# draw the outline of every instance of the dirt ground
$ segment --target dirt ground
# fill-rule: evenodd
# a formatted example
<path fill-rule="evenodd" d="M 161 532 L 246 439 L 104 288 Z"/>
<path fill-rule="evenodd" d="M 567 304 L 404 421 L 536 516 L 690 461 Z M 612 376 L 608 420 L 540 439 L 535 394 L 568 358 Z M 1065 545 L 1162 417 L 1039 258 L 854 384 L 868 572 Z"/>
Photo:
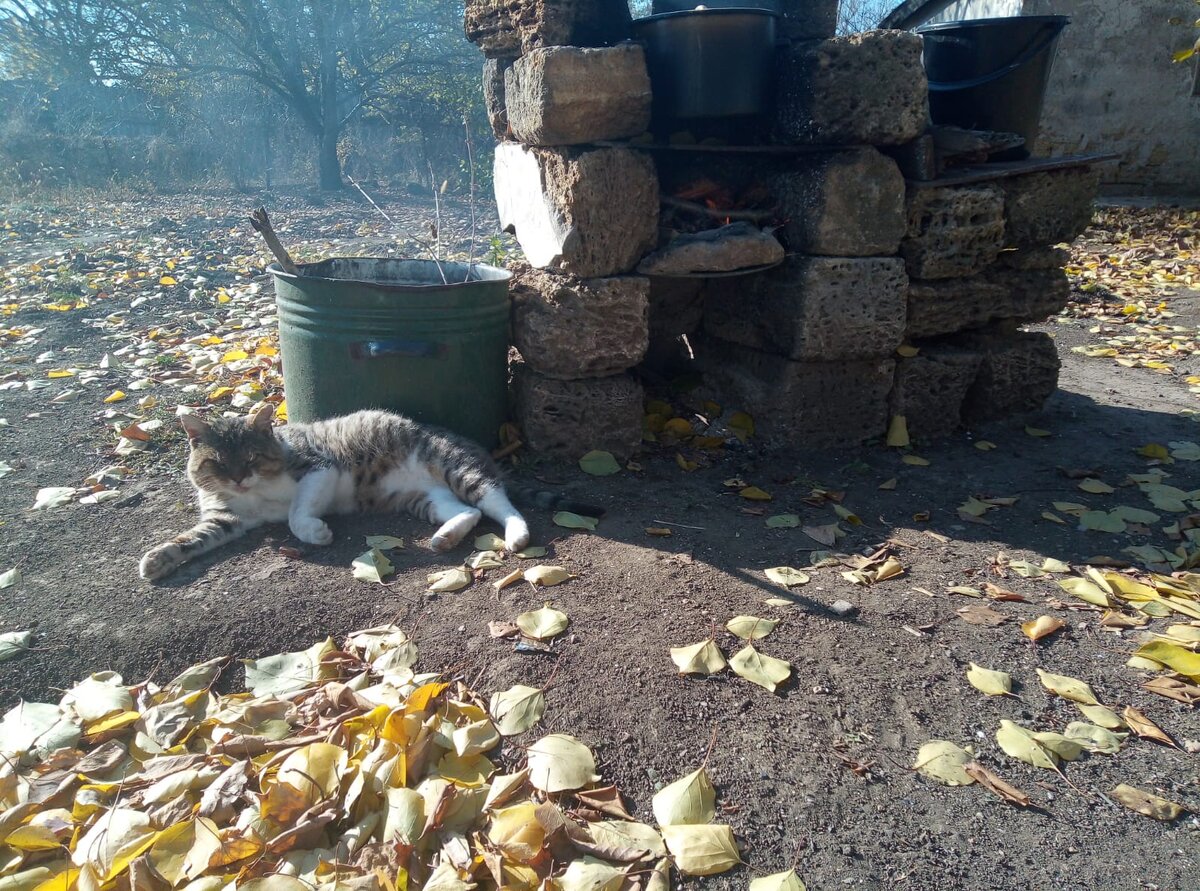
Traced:
<path fill-rule="evenodd" d="M 0 571 L 19 565 L 22 580 L 0 592 L 0 631 L 35 628 L 36 650 L 0 667 L 0 712 L 22 698 L 45 701 L 93 670 L 115 669 L 130 683 L 218 655 L 261 657 L 391 619 L 413 634 L 421 650 L 420 668 L 465 678 L 484 694 L 521 682 L 541 685 L 555 672 L 544 721 L 526 736 L 506 740 L 500 763 L 519 762 L 525 745 L 544 732 L 568 732 L 595 749 L 602 776 L 618 784 L 638 816 L 649 821 L 653 791 L 708 759 L 723 819 L 734 826 L 748 866 L 688 886 L 729 889 L 793 864 L 810 889 L 1200 889 L 1200 822 L 1193 814 L 1165 824 L 1126 810 L 1106 795 L 1120 782 L 1146 789 L 1200 813 L 1200 718 L 1193 709 L 1142 689 L 1151 674 L 1124 665 L 1145 631 L 1114 632 L 1049 578 L 1024 578 L 997 568 L 997 558 L 1068 561 L 1079 572 L 1097 555 L 1137 562 L 1124 547 L 1169 543 L 1157 524 L 1117 534 L 1079 530 L 1052 502 L 1149 507 L 1125 477 L 1148 470 L 1141 446 L 1200 441 L 1199 400 L 1187 378 L 1200 373 L 1200 243 L 1195 212 L 1113 211 L 1076 246 L 1073 274 L 1079 303 L 1044 326 L 1062 345 L 1062 387 L 1039 415 L 990 426 L 915 450 L 929 465 L 916 467 L 882 444 L 816 452 L 766 453 L 754 445 L 697 455 L 703 467 L 685 473 L 672 449 L 649 447 L 634 469 L 597 479 L 568 464 L 522 460 L 513 475 L 607 507 L 595 533 L 571 532 L 532 512 L 533 539 L 579 578 L 545 592 L 518 585 L 498 593 L 487 579 L 454 594 L 426 595 L 426 573 L 458 564 L 470 549 L 438 556 L 421 548 L 432 530 L 404 516 L 336 519 L 334 545 L 289 558 L 280 548 L 300 546 L 282 526 L 258 532 L 154 585 L 137 578 L 137 559 L 148 547 L 189 524 L 193 509 L 183 470 L 185 442 L 172 417 L 178 403 L 233 407 L 278 388 L 269 354 L 249 376 L 233 361 L 197 368 L 185 342 L 214 332 L 225 348 L 270 330 L 270 287 L 261 281 L 262 254 L 243 220 L 246 196 L 204 195 L 120 202 L 106 199 L 3 205 L 0 358 L 0 463 Z M 1001 718 L 1046 731 L 1080 719 L 1074 705 L 1042 689 L 1035 668 L 1088 680 L 1104 704 L 1138 707 L 1180 743 L 1178 749 L 1131 738 L 1117 756 L 1090 755 L 1064 768 L 1066 779 L 1007 757 L 994 740 Z M 811 496 L 814 489 L 839 492 L 862 525 L 843 522 L 839 553 L 864 553 L 888 542 L 906 574 L 865 588 L 843 579 L 844 566 L 813 569 L 788 608 L 763 604 L 783 593 L 762 571 L 778 565 L 805 567 L 818 544 L 797 528 L 766 528 L 764 514 L 796 513 L 805 526 L 835 522 L 833 506 Z M 341 199 L 313 207 L 300 196 L 273 198 L 283 236 L 306 256 L 410 250 L 363 204 Z M 705 680 L 678 676 L 667 649 L 715 636 L 728 654 L 740 645 L 723 624 L 740 613 L 781 619 L 759 649 L 793 664 L 793 676 L 774 695 L 727 672 Z M 975 747 L 979 760 L 1029 795 L 1034 807 L 1015 809 L 978 786 L 947 788 L 911 771 L 918 747 L 932 738 Z M 569 614 L 572 625 L 553 656 L 519 654 L 486 627 L 549 600 Z M 78 487 L 102 466 L 130 467 L 111 501 L 32 510 L 42 487 Z M 403 536 L 395 579 L 383 587 L 352 579 L 349 563 L 364 550 L 364 534 Z M 1006 621 L 994 627 L 966 623 L 955 610 L 981 602 L 947 590 L 987 581 L 1023 595 L 1028 602 L 987 602 Z M 983 696 L 964 677 L 969 662 L 1013 673 L 1017 698 Z M 118 429 L 139 417 L 166 421 L 141 451 L 115 457 Z M 430 202 L 384 196 L 400 228 L 426 233 Z M 969 524 L 956 511 L 971 496 L 1020 498 Z M 1018 624 L 1044 614 L 1060 617 L 1068 628 L 1033 645 Z M 1182 459 L 1163 468 L 1181 490 L 1200 488 L 1199 464 Z M 1086 494 L 1065 471 L 1085 468 L 1116 488 L 1115 494 Z M 768 504 L 747 501 L 722 483 L 735 476 L 772 494 Z M 1087 357 L 1112 336 L 1127 336 L 1114 355 Z M 461 235 L 466 217 L 456 204 L 446 210 Z M 843 618 L 828 607 L 848 599 L 856 610 Z M 128 387 L 149 366 L 146 389 Z M 671 537 L 650 537 L 650 526 L 671 528 Z"/>

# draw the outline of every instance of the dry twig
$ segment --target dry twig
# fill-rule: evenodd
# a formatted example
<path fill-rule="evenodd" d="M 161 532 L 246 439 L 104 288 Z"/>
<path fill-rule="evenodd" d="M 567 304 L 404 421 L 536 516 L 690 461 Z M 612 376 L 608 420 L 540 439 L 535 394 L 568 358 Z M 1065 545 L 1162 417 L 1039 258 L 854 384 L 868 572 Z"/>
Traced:
<path fill-rule="evenodd" d="M 269 217 L 264 206 L 251 213 L 250 220 L 253 229 L 260 234 L 284 271 L 289 274 L 299 276 L 300 272 L 289 253 L 283 246 L 273 228 Z"/>

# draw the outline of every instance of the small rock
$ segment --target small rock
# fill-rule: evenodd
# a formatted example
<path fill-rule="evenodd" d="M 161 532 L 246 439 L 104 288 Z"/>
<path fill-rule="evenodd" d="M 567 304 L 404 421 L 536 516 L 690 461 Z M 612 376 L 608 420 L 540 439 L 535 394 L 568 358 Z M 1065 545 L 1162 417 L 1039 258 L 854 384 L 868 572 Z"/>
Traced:
<path fill-rule="evenodd" d="M 778 263 L 784 259 L 785 253 L 781 244 L 769 233 L 743 221 L 696 233 L 680 235 L 663 248 L 643 258 L 637 270 L 646 275 L 684 275 L 711 272 L 724 272 Z"/>
<path fill-rule="evenodd" d="M 837 615 L 841 617 L 846 617 L 857 613 L 857 607 L 848 601 L 844 600 L 837 600 L 830 605 L 830 610 Z"/>

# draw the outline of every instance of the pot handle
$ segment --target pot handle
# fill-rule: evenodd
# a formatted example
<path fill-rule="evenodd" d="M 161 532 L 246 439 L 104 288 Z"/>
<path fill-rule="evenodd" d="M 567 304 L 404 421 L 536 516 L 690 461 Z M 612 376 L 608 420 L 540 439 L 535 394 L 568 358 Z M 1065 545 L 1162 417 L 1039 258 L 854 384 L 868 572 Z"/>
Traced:
<path fill-rule="evenodd" d="M 928 89 L 932 91 L 950 91 L 971 89 L 998 80 L 1024 66 L 1051 45 L 1061 33 L 1062 28 L 1048 28 L 1039 39 L 1035 40 L 1031 46 L 1014 61 L 991 73 L 963 81 L 946 82 L 928 81 Z M 926 40 L 942 38 L 935 34 L 926 34 L 922 37 Z M 956 40 L 960 38 L 947 36 L 946 40 Z"/>
<path fill-rule="evenodd" d="M 350 344 L 350 357 L 356 360 L 383 358 L 441 358 L 447 350 L 444 344 L 428 341 L 392 339 L 388 340 L 362 341 Z"/>

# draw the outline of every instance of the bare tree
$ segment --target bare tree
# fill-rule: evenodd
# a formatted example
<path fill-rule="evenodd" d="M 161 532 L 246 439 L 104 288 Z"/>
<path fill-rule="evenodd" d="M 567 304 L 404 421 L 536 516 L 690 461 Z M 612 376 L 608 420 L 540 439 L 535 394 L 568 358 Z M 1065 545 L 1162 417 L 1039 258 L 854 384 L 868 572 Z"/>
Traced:
<path fill-rule="evenodd" d="M 380 103 L 396 80 L 447 67 L 477 67 L 477 57 L 461 32 L 462 9 L 458 3 L 441 0 L 125 0 L 5 0 L 0 3 L 0 35 L 18 38 L 34 52 L 106 83 L 129 83 L 176 78 L 240 79 L 258 85 L 281 99 L 310 133 L 316 145 L 319 186 L 323 189 L 339 189 L 343 186 L 338 152 L 338 138 L 354 116 Z"/>
<path fill-rule="evenodd" d="M 255 82 L 284 100 L 316 140 L 319 184 L 322 189 L 342 188 L 337 140 L 347 123 L 357 114 L 381 100 L 391 79 L 435 67 L 475 63 L 461 32 L 461 11 L 456 4 L 427 0 L 332 0 L 317 3 L 300 0 L 190 0 L 182 4 L 160 0 L 142 4 L 136 19 L 142 36 L 126 45 L 133 52 L 122 62 L 132 68 L 173 67 L 193 75 L 232 76 Z"/>
<path fill-rule="evenodd" d="M 33 75 L 56 82 L 91 83 L 98 77 L 97 60 L 108 47 L 124 13 L 119 4 L 101 0 L 7 0 L 0 7 L 0 70 L 7 76 Z"/>

